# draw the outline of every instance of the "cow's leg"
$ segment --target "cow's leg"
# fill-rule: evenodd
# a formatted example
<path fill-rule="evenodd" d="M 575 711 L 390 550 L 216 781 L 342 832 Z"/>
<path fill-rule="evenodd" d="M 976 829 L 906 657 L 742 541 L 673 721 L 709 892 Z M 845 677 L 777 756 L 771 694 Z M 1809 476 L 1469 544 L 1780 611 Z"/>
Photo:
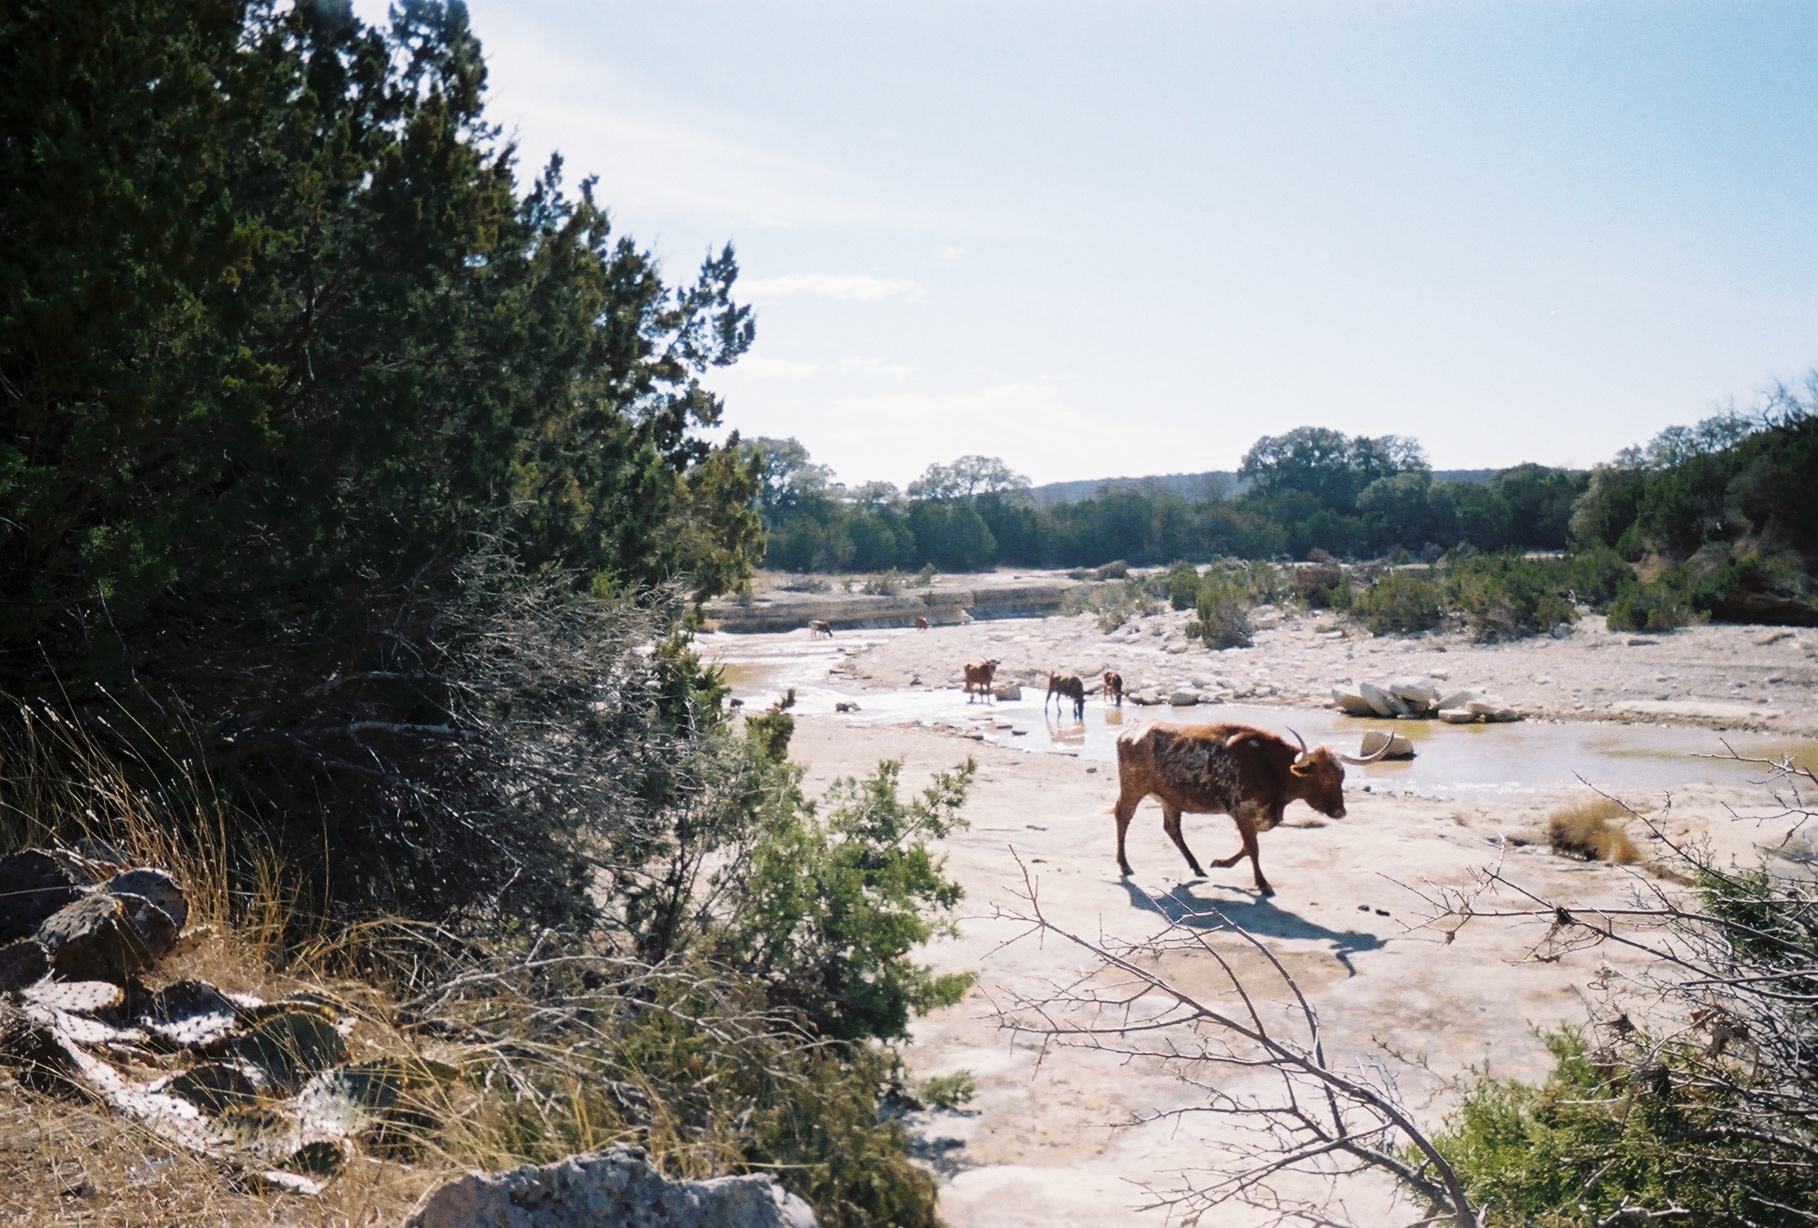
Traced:
<path fill-rule="evenodd" d="M 1143 799 L 1143 794 L 1133 794 L 1124 789 L 1120 794 L 1114 808 L 1117 838 L 1117 858 L 1121 873 L 1125 876 L 1130 876 L 1133 872 L 1126 855 L 1126 835 L 1134 814 Z"/>
<path fill-rule="evenodd" d="M 1204 877 L 1204 871 L 1186 844 L 1181 826 L 1182 810 L 1163 801 L 1164 829 L 1184 857 L 1195 876 Z"/>
<path fill-rule="evenodd" d="M 1275 893 L 1264 876 L 1260 866 L 1258 827 L 1252 815 L 1239 815 L 1237 820 L 1242 840 L 1242 850 L 1238 857 L 1248 856 L 1252 863 L 1256 889 L 1262 896 L 1271 896 Z M 1240 858 L 1232 858 L 1233 863 Z"/>
<path fill-rule="evenodd" d="M 1260 867 L 1259 852 L 1259 843 L 1256 831 L 1253 827 L 1246 827 L 1243 833 L 1245 849 L 1253 865 L 1256 888 L 1262 896 L 1271 896 L 1275 893 L 1264 876 Z"/>

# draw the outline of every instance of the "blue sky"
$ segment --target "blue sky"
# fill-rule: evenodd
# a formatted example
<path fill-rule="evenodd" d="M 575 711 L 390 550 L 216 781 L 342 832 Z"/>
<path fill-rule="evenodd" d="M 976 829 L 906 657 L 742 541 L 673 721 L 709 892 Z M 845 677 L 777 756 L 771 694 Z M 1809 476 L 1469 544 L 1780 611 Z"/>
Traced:
<path fill-rule="evenodd" d="M 1257 436 L 1305 424 L 1420 437 L 1438 468 L 1541 462 L 1583 466 L 1818 360 L 1818 3 L 1297 2 L 1253 3 L 745 3 L 470 0 L 491 69 L 491 111 L 520 140 L 526 170 L 560 148 L 572 178 L 596 173 L 619 228 L 659 254 L 671 278 L 687 277 L 710 246 L 733 241 L 759 324 L 750 358 L 716 378 L 732 424 L 748 435 L 795 435 L 845 480 L 906 480 L 963 452 L 999 455 L 1037 481 L 1233 467 Z"/>

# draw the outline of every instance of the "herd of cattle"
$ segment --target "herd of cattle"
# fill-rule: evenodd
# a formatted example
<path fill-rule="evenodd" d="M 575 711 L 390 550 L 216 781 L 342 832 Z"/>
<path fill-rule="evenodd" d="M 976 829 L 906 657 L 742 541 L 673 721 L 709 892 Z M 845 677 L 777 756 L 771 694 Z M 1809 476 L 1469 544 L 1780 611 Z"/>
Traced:
<path fill-rule="evenodd" d="M 1226 869 L 1249 858 L 1257 891 L 1265 896 L 1274 894 L 1260 867 L 1258 834 L 1278 826 L 1288 803 L 1298 800 L 1330 818 L 1344 818 L 1344 764 L 1368 764 L 1385 756 L 1393 739 L 1368 756 L 1344 755 L 1323 746 L 1311 750 L 1297 732 L 1294 746 L 1274 733 L 1240 724 L 1181 725 L 1156 722 L 1123 731 L 1116 742 L 1119 794 L 1112 809 L 1116 822 L 1116 860 L 1123 876 L 1133 874 L 1126 855 L 1126 833 L 1138 805 L 1152 795 L 1161 803 L 1164 830 L 1197 877 L 1205 872 L 1183 838 L 1182 814 L 1226 814 L 1235 821 L 1242 844 L 1236 853 L 1211 864 Z M 1077 675 L 1050 672 L 1044 706 L 1072 701 L 1075 720 L 1083 720 L 1087 692 L 1085 682 Z M 969 702 L 993 699 L 993 685 L 1000 658 L 966 662 L 963 677 Z M 1100 689 L 1106 703 L 1122 706 L 1124 688 L 1121 674 L 1107 670 Z M 831 637 L 832 629 L 826 621 L 810 623 L 811 637 Z M 916 619 L 917 628 L 926 629 L 926 619 Z"/>

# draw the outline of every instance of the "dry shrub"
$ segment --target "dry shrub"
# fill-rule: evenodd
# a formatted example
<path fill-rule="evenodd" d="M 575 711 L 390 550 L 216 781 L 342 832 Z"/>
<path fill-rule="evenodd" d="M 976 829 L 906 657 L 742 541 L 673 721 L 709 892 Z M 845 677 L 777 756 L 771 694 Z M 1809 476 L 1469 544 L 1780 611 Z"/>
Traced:
<path fill-rule="evenodd" d="M 1606 798 L 1600 798 L 1555 811 L 1548 821 L 1548 841 L 1556 852 L 1588 860 L 1599 860 L 1615 864 L 1631 864 L 1639 860 L 1638 850 L 1618 824 L 1629 812 L 1619 804 Z"/>

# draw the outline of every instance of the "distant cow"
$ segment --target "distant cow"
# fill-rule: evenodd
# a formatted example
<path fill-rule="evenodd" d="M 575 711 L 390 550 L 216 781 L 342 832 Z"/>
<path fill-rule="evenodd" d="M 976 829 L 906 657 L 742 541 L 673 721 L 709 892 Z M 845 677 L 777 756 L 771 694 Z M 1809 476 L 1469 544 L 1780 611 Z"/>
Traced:
<path fill-rule="evenodd" d="M 1085 692 L 1082 680 L 1078 676 L 1050 672 L 1047 695 L 1044 701 L 1044 711 L 1046 711 L 1048 701 L 1058 695 L 1073 700 L 1076 719 L 1083 719 L 1085 700 Z M 1060 706 L 1057 702 L 1057 712 Z"/>
<path fill-rule="evenodd" d="M 823 620 L 811 620 L 808 625 L 811 635 L 811 639 L 821 637 L 832 638 L 833 632 L 830 622 Z"/>
<path fill-rule="evenodd" d="M 1274 894 L 1260 868 L 1257 834 L 1279 825 L 1287 803 L 1303 800 L 1317 811 L 1334 818 L 1344 818 L 1343 763 L 1361 764 L 1375 761 L 1383 752 L 1364 758 L 1336 754 L 1324 746 L 1310 751 L 1296 733 L 1299 750 L 1274 734 L 1248 726 L 1231 724 L 1195 726 L 1155 723 L 1124 732 L 1117 741 L 1120 792 L 1115 807 L 1118 864 L 1124 876 L 1132 873 L 1125 851 L 1126 830 L 1139 803 L 1152 793 L 1161 801 L 1165 830 L 1196 876 L 1205 873 L 1183 839 L 1181 813 L 1225 813 L 1235 819 L 1243 845 L 1237 853 L 1211 864 L 1226 869 L 1247 856 L 1253 863 L 1256 889 L 1264 896 Z"/>
<path fill-rule="evenodd" d="M 1103 677 L 1103 693 L 1107 702 L 1115 702 L 1116 706 L 1121 707 L 1123 702 L 1124 684 L 1121 674 L 1115 671 L 1106 670 Z"/>
<path fill-rule="evenodd" d="M 918 630 L 928 630 L 930 625 L 926 617 L 917 616 L 914 621 L 914 627 Z"/>
<path fill-rule="evenodd" d="M 965 687 L 970 703 L 975 692 L 989 699 L 992 697 L 992 684 L 996 668 L 1001 663 L 997 658 L 966 663 L 964 667 Z"/>

